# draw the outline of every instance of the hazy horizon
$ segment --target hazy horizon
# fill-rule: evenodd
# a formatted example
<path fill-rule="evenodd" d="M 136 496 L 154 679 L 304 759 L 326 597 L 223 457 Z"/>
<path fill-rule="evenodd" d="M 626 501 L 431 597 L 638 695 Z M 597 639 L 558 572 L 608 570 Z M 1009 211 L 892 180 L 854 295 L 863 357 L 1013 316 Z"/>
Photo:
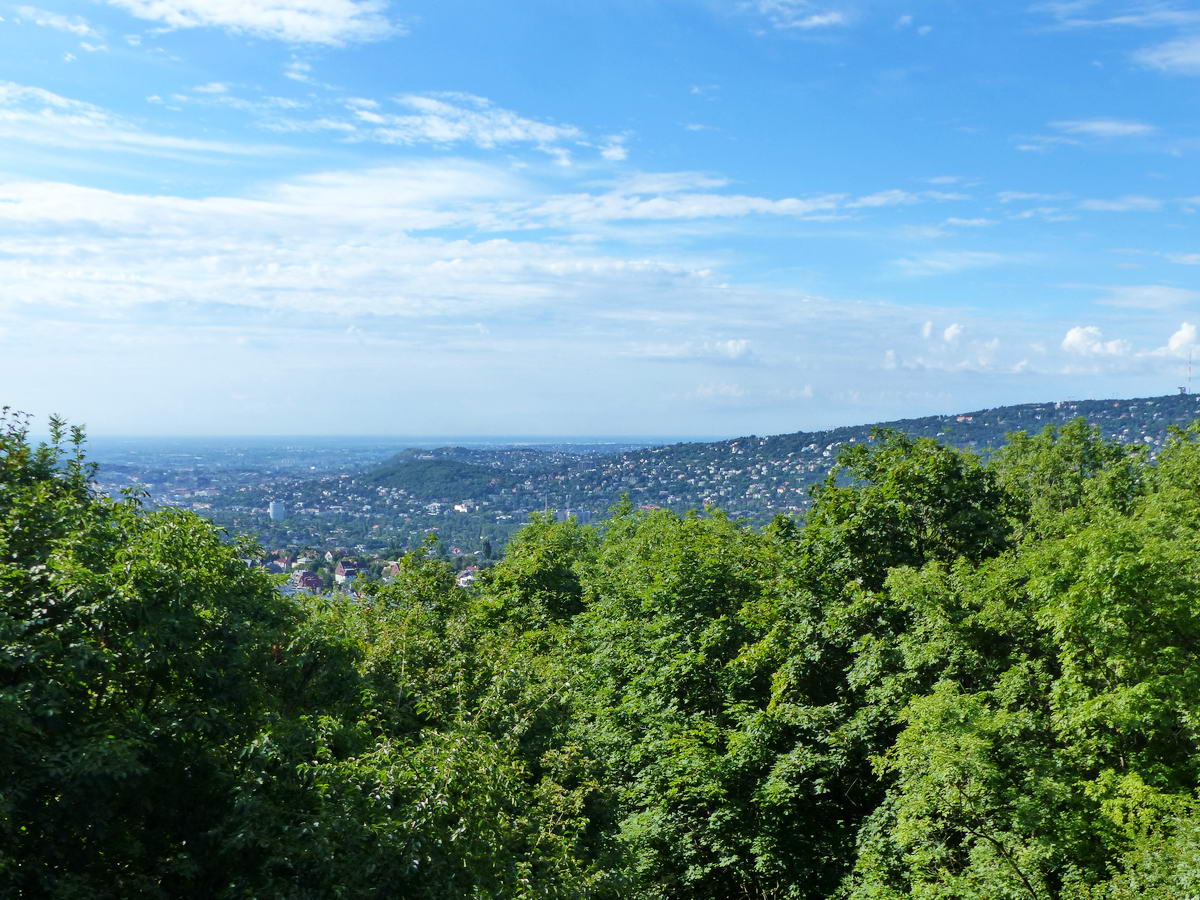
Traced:
<path fill-rule="evenodd" d="M 996 407 L 974 407 L 914 412 L 885 420 L 865 421 L 843 421 L 801 426 L 780 432 L 750 431 L 738 434 L 695 434 L 691 435 L 649 434 L 430 434 L 347 433 L 307 434 L 164 433 L 126 434 L 94 432 L 83 425 L 89 445 L 135 441 L 185 442 L 190 441 L 236 441 L 262 444 L 292 441 L 328 442 L 342 441 L 395 443 L 398 448 L 433 448 L 452 445 L 465 446 L 476 444 L 485 446 L 561 444 L 641 444 L 647 446 L 686 442 L 714 442 L 747 437 L 817 431 L 882 423 L 899 420 L 968 414 Z M 1175 391 L 1161 394 L 1039 398 L 995 406 L 1013 406 L 1062 402 L 1117 401 L 1121 402 L 1176 396 Z M 45 440 L 49 433 L 33 428 L 30 433 L 35 440 Z"/>

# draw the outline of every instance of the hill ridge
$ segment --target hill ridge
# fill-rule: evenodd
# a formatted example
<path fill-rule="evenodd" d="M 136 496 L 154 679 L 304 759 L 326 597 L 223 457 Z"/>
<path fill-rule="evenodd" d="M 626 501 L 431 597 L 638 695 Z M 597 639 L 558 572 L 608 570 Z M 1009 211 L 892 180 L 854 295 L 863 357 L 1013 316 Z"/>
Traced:
<path fill-rule="evenodd" d="M 496 503 L 482 504 L 514 513 L 540 508 L 573 509 L 597 515 L 627 492 L 636 504 L 681 509 L 717 505 L 736 515 L 762 521 L 777 512 L 798 512 L 806 506 L 809 486 L 823 478 L 842 444 L 866 440 L 874 429 L 891 428 L 916 437 L 933 437 L 953 446 L 978 450 L 1001 445 L 1010 431 L 1039 431 L 1047 425 L 1061 425 L 1080 416 L 1099 426 L 1105 435 L 1130 443 L 1149 443 L 1152 450 L 1165 439 L 1169 425 L 1182 425 L 1200 417 L 1200 394 L 1149 397 L 1035 402 L 864 424 L 763 436 L 749 435 L 717 441 L 681 442 L 613 453 L 552 453 L 526 448 L 508 450 L 452 447 L 403 451 L 396 458 L 452 460 L 477 467 L 487 467 L 498 474 Z M 368 474 L 375 484 L 443 501 L 480 503 L 477 477 L 456 492 L 447 484 L 437 497 L 417 485 Z"/>

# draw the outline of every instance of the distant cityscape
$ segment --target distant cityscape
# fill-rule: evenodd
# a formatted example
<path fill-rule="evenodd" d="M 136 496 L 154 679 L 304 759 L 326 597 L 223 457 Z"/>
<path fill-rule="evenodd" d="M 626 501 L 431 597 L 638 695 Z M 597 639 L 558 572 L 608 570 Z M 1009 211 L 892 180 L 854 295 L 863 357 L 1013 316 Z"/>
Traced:
<path fill-rule="evenodd" d="M 811 486 L 827 476 L 842 446 L 869 440 L 875 425 L 862 425 L 815 432 L 660 445 L 563 439 L 540 444 L 473 440 L 469 446 L 412 446 L 396 452 L 401 440 L 382 438 L 195 439 L 96 441 L 90 452 L 100 465 L 96 483 L 105 493 L 138 492 L 150 506 L 189 508 L 229 530 L 258 539 L 267 553 L 261 563 L 287 577 L 290 589 L 323 590 L 346 588 L 357 578 L 389 580 L 403 554 L 421 548 L 451 560 L 464 584 L 502 554 L 506 541 L 538 511 L 585 524 L 598 521 L 624 496 L 641 508 L 698 509 L 716 507 L 759 526 L 778 514 L 803 516 Z M 1200 396 L 1184 393 L 1164 397 L 1028 404 L 885 423 L 886 427 L 983 452 L 1002 444 L 1009 431 L 1036 431 L 1083 416 L 1121 442 L 1146 445 L 1152 456 L 1168 438 L 1169 429 L 1200 417 Z"/>

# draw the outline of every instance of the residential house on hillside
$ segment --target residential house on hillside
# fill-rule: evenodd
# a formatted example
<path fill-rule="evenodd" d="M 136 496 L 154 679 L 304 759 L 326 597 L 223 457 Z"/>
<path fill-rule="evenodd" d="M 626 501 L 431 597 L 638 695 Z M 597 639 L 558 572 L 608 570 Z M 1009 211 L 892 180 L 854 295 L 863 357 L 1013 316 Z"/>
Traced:
<path fill-rule="evenodd" d="M 335 580 L 339 585 L 343 585 L 351 581 L 359 574 L 360 569 L 358 561 L 347 558 L 343 558 L 338 563 L 334 571 Z"/>
<path fill-rule="evenodd" d="M 322 590 L 323 586 L 320 576 L 312 572 L 301 572 L 297 580 L 297 585 L 299 589 L 308 591 L 312 593 L 318 593 Z"/>

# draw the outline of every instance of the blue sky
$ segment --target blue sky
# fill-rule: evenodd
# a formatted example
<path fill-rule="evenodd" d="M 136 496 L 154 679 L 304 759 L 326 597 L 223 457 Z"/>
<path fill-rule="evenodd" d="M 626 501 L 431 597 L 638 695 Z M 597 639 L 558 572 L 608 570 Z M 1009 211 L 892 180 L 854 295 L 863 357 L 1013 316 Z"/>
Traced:
<path fill-rule="evenodd" d="M 55 411 L 99 434 L 762 434 L 1036 400 L 1170 393 L 1184 381 L 1200 323 L 1200 119 L 1200 5 L 1166 2 L 969 3 L 874 0 L 530 0 L 517 4 L 412 0 L 94 0 L 34 6 L 0 3 L 0 401 L 41 416 Z"/>

